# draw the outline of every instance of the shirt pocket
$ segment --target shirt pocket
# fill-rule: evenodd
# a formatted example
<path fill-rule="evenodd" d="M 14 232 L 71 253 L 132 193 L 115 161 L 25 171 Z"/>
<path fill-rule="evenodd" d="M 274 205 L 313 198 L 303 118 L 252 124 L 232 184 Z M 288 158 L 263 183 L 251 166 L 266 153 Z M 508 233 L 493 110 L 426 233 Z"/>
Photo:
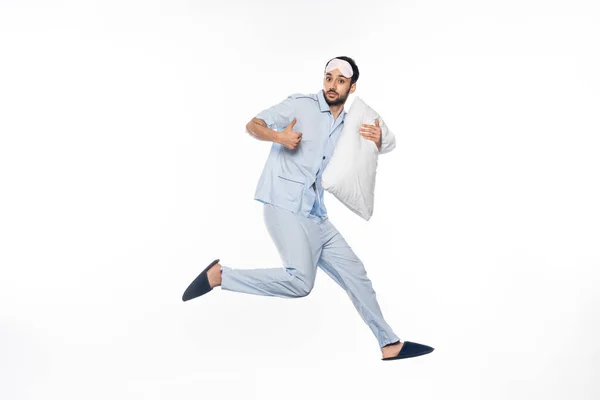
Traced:
<path fill-rule="evenodd" d="M 299 206 L 301 203 L 302 198 L 305 185 L 304 183 L 299 181 L 282 176 L 278 175 L 279 185 L 280 190 L 281 188 L 281 193 L 278 194 L 281 198 L 287 202 L 295 204 Z"/>

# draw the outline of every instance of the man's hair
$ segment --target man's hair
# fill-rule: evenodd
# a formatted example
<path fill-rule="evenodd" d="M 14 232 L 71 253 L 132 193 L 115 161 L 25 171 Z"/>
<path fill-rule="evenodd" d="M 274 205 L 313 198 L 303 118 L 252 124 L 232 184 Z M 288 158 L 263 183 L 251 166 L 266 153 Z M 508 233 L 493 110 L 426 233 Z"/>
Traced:
<path fill-rule="evenodd" d="M 328 61 L 326 64 L 325 69 L 329 62 L 335 58 L 337 58 L 346 61 L 351 65 L 353 72 L 353 74 L 351 78 L 351 84 L 355 83 L 358 80 L 359 76 L 359 70 L 355 62 L 352 58 L 345 56 L 338 56 L 340 57 L 335 57 Z"/>

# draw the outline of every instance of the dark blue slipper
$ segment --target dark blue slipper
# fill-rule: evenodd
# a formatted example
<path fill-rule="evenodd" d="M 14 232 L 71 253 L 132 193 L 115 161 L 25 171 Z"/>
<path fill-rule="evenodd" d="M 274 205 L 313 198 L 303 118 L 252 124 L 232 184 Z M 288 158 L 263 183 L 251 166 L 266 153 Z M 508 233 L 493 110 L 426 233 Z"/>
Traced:
<path fill-rule="evenodd" d="M 209 281 L 207 275 L 207 271 L 221 260 L 216 259 L 201 272 L 196 278 L 188 287 L 183 294 L 182 299 L 184 302 L 203 295 L 211 291 L 212 289 L 210 286 Z"/>
<path fill-rule="evenodd" d="M 382 358 L 384 361 L 415 357 L 424 355 L 432 352 L 435 349 L 429 346 L 409 341 L 405 341 L 398 355 L 391 357 Z"/>

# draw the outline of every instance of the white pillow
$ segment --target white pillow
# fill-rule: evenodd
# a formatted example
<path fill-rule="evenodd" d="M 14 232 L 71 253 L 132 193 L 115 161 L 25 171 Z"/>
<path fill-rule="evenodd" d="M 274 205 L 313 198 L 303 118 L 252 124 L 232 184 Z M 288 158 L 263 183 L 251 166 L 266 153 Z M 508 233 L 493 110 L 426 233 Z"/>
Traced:
<path fill-rule="evenodd" d="M 395 137 L 378 114 L 359 97 L 355 98 L 344 120 L 344 125 L 333 154 L 322 176 L 322 187 L 332 194 L 349 209 L 367 221 L 372 217 L 374 205 L 374 194 L 379 153 L 386 153 L 395 148 Z M 382 148 L 378 151 L 376 143 L 361 136 L 359 131 L 362 124 L 369 124 L 375 126 L 375 119 L 379 119 L 379 125 L 382 130 Z"/>

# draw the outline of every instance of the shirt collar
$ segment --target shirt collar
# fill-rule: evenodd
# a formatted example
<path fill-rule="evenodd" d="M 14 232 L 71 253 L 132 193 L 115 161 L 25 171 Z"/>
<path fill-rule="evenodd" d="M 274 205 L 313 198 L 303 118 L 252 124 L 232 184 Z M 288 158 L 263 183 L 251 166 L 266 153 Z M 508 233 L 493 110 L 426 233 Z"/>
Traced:
<path fill-rule="evenodd" d="M 321 90 L 317 93 L 317 97 L 319 104 L 320 110 L 321 112 L 325 112 L 330 111 L 330 108 L 326 101 L 322 90 Z M 341 111 L 340 115 L 343 119 L 346 113 L 345 107 Z"/>

